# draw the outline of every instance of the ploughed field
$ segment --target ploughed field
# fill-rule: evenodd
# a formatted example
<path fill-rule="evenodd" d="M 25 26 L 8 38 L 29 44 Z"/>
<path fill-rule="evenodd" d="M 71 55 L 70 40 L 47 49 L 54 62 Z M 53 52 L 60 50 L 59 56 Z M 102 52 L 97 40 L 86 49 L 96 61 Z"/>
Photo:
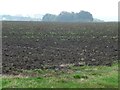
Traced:
<path fill-rule="evenodd" d="M 115 61 L 117 60 L 118 44 L 118 32 L 117 23 L 112 22 L 106 23 L 55 23 L 49 22 L 51 23 L 45 22 L 9 22 L 3 21 L 2 26 L 3 24 L 2 35 L 2 58 L 3 74 L 17 74 L 19 70 L 41 69 L 50 68 L 60 68 L 70 64 L 78 66 L 87 65 L 110 65 Z"/>

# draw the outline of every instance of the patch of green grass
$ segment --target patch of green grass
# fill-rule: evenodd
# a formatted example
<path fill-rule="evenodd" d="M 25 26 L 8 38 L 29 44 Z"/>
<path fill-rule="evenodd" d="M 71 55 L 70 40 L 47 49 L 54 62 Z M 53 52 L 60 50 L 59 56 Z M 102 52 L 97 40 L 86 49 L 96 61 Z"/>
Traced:
<path fill-rule="evenodd" d="M 0 76 L 0 90 L 2 89 L 2 78 Z"/>
<path fill-rule="evenodd" d="M 3 76 L 2 79 L 2 84 L 3 88 L 117 88 L 118 86 L 118 64 L 115 64 L 110 67 L 106 66 L 87 66 L 79 67 L 71 66 L 71 68 L 67 70 L 56 71 L 54 70 L 38 70 L 40 69 L 35 70 L 23 71 L 28 73 L 26 75 L 22 74 L 18 76 Z M 28 75 L 32 73 L 36 74 L 36 76 L 30 76 Z"/>

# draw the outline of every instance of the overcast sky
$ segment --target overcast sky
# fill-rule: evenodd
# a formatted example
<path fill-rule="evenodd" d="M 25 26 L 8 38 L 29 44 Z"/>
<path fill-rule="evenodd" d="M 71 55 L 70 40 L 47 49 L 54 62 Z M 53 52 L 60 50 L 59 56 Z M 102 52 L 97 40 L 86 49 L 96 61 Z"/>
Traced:
<path fill-rule="evenodd" d="M 35 14 L 41 14 L 43 15 L 47 13 L 55 14 L 59 14 L 61 11 L 76 12 L 80 12 L 82 10 L 88 11 L 93 14 L 93 17 L 96 18 L 107 21 L 117 21 L 118 19 L 118 1 L 120 0 L 0 0 L 0 14 L 18 15 L 29 15 L 33 16 Z"/>

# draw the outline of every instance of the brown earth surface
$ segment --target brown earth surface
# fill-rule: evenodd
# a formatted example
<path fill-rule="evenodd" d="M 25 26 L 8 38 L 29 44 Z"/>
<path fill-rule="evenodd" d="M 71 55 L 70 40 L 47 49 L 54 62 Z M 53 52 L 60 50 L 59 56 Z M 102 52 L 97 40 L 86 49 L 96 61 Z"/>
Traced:
<path fill-rule="evenodd" d="M 3 24 L 2 35 L 2 62 L 3 74 L 12 74 L 17 71 L 22 70 L 39 69 L 39 68 L 43 69 L 44 68 L 61 66 L 66 64 L 83 65 L 111 65 L 113 61 L 116 61 L 118 56 L 118 32 L 117 23 L 66 23 L 62 23 L 34 22 L 7 22 L 3 21 L 2 26 Z"/>

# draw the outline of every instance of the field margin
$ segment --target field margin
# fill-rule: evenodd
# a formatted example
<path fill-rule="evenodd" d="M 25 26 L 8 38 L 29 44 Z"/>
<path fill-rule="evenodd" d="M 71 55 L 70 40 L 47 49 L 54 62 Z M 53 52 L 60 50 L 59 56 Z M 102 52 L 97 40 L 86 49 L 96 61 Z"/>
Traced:
<path fill-rule="evenodd" d="M 0 21 L 0 77 L 2 76 L 2 21 Z M 0 90 L 2 87 L 2 78 L 0 78 L 0 86 Z"/>

